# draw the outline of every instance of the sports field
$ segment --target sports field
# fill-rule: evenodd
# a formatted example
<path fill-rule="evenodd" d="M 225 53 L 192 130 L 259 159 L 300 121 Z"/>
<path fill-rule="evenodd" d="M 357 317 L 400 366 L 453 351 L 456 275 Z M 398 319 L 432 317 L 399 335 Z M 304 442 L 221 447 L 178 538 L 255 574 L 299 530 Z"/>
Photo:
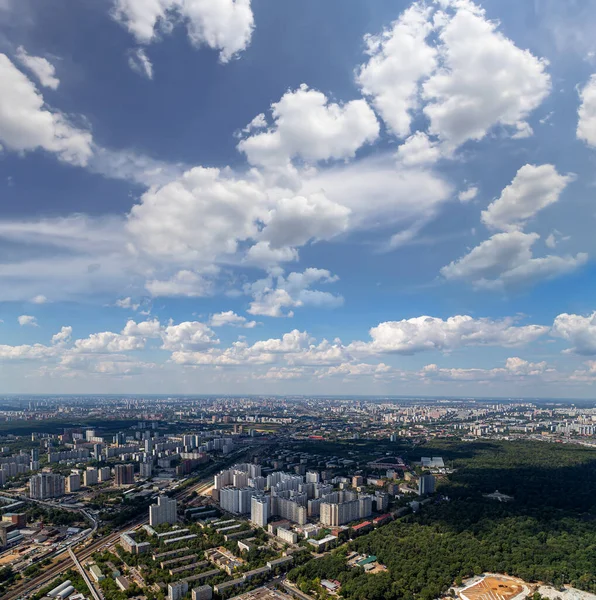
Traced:
<path fill-rule="evenodd" d="M 507 577 L 495 575 L 489 575 L 476 583 L 466 588 L 459 593 L 462 600 L 511 600 L 522 593 L 525 597 L 529 591 L 522 581 Z"/>

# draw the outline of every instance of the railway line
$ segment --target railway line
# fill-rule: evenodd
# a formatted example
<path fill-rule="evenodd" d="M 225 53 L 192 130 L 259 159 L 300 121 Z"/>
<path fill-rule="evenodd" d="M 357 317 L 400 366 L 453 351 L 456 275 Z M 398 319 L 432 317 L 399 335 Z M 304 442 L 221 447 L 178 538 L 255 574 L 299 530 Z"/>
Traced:
<path fill-rule="evenodd" d="M 55 557 L 53 564 L 46 569 L 41 575 L 27 581 L 21 581 L 5 594 L 2 600 L 23 600 L 27 598 L 33 593 L 45 586 L 69 568 L 74 564 L 67 548 L 66 549 Z M 140 526 L 148 521 L 147 516 L 134 521 L 126 526 L 93 542 L 75 555 L 81 564 L 102 548 L 113 546 L 118 540 L 122 532 Z M 193 485 L 172 495 L 178 500 L 184 500 L 194 492 L 200 493 L 211 486 L 213 482 L 213 477 L 202 480 Z"/>

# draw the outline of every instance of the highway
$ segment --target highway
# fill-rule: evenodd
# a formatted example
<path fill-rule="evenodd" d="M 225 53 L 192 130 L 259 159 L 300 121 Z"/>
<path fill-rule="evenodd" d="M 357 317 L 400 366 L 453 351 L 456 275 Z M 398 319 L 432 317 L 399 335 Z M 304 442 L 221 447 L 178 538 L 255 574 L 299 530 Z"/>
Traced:
<path fill-rule="evenodd" d="M 39 589 L 45 586 L 72 566 L 73 560 L 69 553 L 70 549 L 64 550 L 57 555 L 52 565 L 46 568 L 42 574 L 32 579 L 20 582 L 12 587 L 2 600 L 18 600 L 26 598 Z M 118 541 L 122 532 L 135 528 L 147 522 L 149 517 L 144 516 L 116 531 L 95 541 L 76 554 L 78 560 L 82 563 L 103 547 L 109 547 Z M 214 484 L 212 476 L 172 495 L 178 500 L 183 500 L 194 492 L 199 493 Z"/>

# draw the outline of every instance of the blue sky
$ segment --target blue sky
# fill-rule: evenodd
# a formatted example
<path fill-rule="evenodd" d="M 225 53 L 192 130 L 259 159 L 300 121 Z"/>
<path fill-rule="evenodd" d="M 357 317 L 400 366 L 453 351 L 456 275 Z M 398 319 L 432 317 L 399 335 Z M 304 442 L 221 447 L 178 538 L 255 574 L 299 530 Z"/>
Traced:
<path fill-rule="evenodd" d="M 596 50 L 591 33 L 596 21 L 593 2 L 441 0 L 423 2 L 312 0 L 143 0 L 67 1 L 0 0 L 0 393 L 329 393 L 593 397 L 596 368 L 595 266 Z"/>

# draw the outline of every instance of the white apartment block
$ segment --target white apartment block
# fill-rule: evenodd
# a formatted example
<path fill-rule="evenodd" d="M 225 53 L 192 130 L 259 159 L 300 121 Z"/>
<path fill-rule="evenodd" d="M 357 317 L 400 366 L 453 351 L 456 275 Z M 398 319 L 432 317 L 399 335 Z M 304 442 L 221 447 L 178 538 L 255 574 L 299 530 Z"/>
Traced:
<path fill-rule="evenodd" d="M 157 504 L 149 506 L 149 522 L 150 526 L 156 526 L 164 523 L 175 524 L 177 520 L 177 501 L 164 496 L 158 496 Z"/>

